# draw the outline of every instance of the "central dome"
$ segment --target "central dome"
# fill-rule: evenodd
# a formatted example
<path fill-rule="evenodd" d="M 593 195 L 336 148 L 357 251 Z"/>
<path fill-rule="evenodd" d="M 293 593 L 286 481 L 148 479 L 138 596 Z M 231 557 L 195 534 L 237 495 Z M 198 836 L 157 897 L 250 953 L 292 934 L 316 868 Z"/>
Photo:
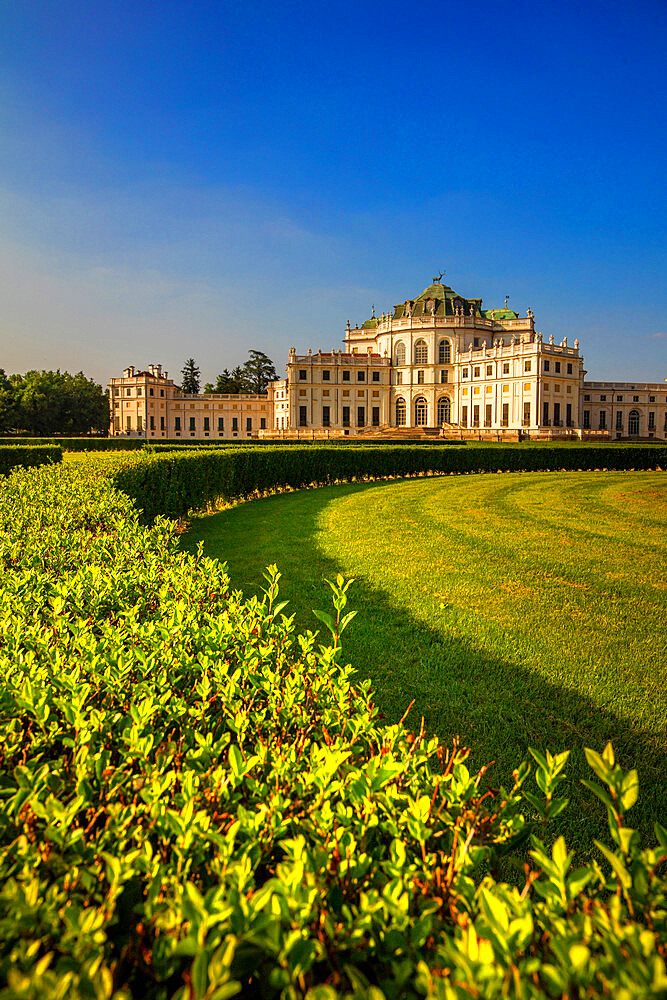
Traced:
<path fill-rule="evenodd" d="M 394 306 L 394 318 L 420 317 L 432 315 L 440 317 L 453 316 L 458 312 L 464 315 L 481 315 L 482 299 L 467 299 L 457 293 L 450 287 L 439 281 L 435 281 L 413 300 L 408 299 L 404 303 Z"/>

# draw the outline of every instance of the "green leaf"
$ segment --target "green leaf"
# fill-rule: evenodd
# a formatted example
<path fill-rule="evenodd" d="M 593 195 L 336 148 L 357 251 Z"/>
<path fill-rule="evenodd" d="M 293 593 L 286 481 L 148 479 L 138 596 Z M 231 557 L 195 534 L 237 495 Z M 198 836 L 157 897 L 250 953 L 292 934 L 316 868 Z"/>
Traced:
<path fill-rule="evenodd" d="M 244 765 L 243 757 L 240 750 L 236 744 L 231 744 L 228 753 L 228 759 L 230 767 L 236 777 L 240 777 L 243 773 Z"/>
<path fill-rule="evenodd" d="M 589 748 L 584 748 L 585 755 L 588 763 L 602 781 L 608 783 L 610 775 L 610 769 L 607 762 L 596 752 Z"/>
<path fill-rule="evenodd" d="M 621 859 L 598 840 L 594 840 L 595 844 L 608 861 L 624 889 L 628 889 L 632 881 L 631 876 Z"/>
<path fill-rule="evenodd" d="M 638 772 L 633 769 L 626 773 L 624 776 L 621 788 L 621 804 L 624 811 L 629 809 L 637 802 L 639 787 Z"/>

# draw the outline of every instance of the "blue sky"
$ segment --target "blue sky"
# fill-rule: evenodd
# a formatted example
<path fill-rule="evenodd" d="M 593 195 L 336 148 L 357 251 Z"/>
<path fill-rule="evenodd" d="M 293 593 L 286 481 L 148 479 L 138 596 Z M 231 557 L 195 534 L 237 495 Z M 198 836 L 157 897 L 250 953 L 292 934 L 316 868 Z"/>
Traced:
<path fill-rule="evenodd" d="M 545 336 L 579 338 L 590 378 L 667 379 L 667 305 L 665 292 L 666 6 L 661 2 L 615 2 L 341 3 L 107 0 L 22 0 L 0 8 L 0 366 L 11 372 L 38 366 L 80 370 L 103 382 L 126 366 L 161 362 L 174 376 L 192 354 L 206 379 L 245 360 L 249 348 L 264 349 L 282 372 L 287 350 L 339 346 L 344 326 L 417 294 L 442 267 L 452 287 L 491 306 L 509 303 L 523 314 L 530 305 Z"/>

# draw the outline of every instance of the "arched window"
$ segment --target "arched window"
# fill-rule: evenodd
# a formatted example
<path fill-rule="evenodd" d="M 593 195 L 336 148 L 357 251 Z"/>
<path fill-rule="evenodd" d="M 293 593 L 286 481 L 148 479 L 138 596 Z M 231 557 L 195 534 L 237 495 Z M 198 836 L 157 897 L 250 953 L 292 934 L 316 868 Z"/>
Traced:
<path fill-rule="evenodd" d="M 446 396 L 439 398 L 437 404 L 437 424 L 440 426 L 445 423 L 449 423 L 451 415 L 451 405 L 450 398 Z"/>
<path fill-rule="evenodd" d="M 414 350 L 415 360 L 415 364 L 419 365 L 428 363 L 428 348 L 425 340 L 420 340 L 416 342 Z"/>
<path fill-rule="evenodd" d="M 428 410 L 426 398 L 418 397 L 415 401 L 415 426 L 426 426 L 427 424 Z"/>
<path fill-rule="evenodd" d="M 640 415 L 637 410 L 633 409 L 629 414 L 628 425 L 628 434 L 631 436 L 639 436 Z"/>
<path fill-rule="evenodd" d="M 400 396 L 396 401 L 396 426 L 406 426 L 406 405 L 405 400 Z"/>
<path fill-rule="evenodd" d="M 405 365 L 406 359 L 406 348 L 404 343 L 401 342 L 396 345 L 395 354 L 396 362 L 395 360 L 396 366 Z"/>
<path fill-rule="evenodd" d="M 438 364 L 447 364 L 451 363 L 451 344 L 449 340 L 440 340 L 438 347 Z"/>

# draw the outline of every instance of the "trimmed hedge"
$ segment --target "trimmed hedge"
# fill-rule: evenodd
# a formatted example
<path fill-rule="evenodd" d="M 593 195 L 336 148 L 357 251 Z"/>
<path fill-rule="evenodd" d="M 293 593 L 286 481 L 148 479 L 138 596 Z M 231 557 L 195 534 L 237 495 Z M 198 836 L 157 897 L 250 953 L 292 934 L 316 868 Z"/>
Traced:
<path fill-rule="evenodd" d="M 23 467 L 33 467 L 48 463 L 61 463 L 63 450 L 60 446 L 52 445 L 36 445 L 32 446 L 14 445 L 0 445 L 0 475 L 8 475 L 14 468 Z"/>
<path fill-rule="evenodd" d="M 319 614 L 333 641 L 323 646 L 313 634 L 296 637 L 278 599 L 278 572 L 271 568 L 262 601 L 232 592 L 222 563 L 177 552 L 174 524 L 161 520 L 142 528 L 132 504 L 94 464 L 18 471 L 0 483 L 0 679 L 0 1000 L 221 1000 L 238 995 L 255 1000 L 475 1000 L 617 997 L 632 1000 L 666 996 L 667 830 L 656 825 L 657 844 L 643 851 L 627 816 L 638 796 L 638 774 L 615 763 L 612 747 L 586 754 L 597 780 L 586 784 L 608 807 L 608 830 L 597 859 L 576 868 L 562 838 L 547 848 L 543 838 L 550 819 L 568 806 L 558 793 L 568 755 L 534 752 L 535 784 L 528 764 L 520 764 L 504 786 L 484 792 L 459 746 L 446 748 L 430 735 L 380 723 L 368 682 L 356 682 L 340 651 L 348 584 L 333 583 L 334 615 Z M 501 881 L 499 867 L 517 870 L 516 886 Z"/>
<path fill-rule="evenodd" d="M 360 478 L 376 479 L 432 473 L 474 473 L 483 472 L 614 469 L 620 470 L 667 468 L 667 447 L 629 447 L 618 448 L 582 446 L 565 448 L 506 444 L 496 447 L 449 449 L 438 446 L 413 449 L 401 445 L 369 447 L 279 447 L 256 449 L 227 449 L 216 451 L 149 453 L 118 466 L 113 473 L 115 484 L 135 500 L 148 520 L 161 513 L 177 517 L 218 498 L 228 499 L 283 487 L 300 488 L 314 483 L 323 484 Z"/>

